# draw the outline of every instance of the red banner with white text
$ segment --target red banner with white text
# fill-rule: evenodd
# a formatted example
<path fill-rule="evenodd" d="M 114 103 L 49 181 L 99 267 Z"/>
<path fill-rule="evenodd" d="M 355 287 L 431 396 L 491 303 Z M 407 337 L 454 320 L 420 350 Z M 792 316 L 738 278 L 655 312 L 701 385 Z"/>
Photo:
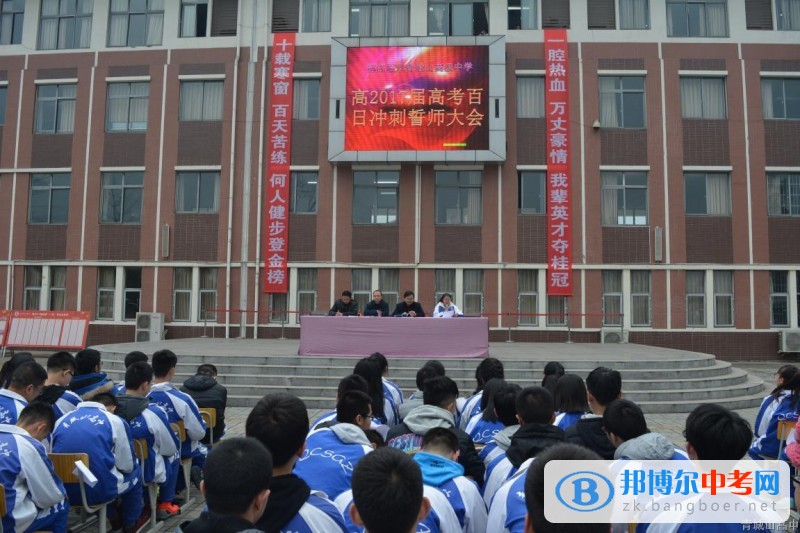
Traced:
<path fill-rule="evenodd" d="M 293 70 L 296 33 L 279 33 L 275 35 L 272 49 L 267 111 L 268 123 L 268 137 L 267 184 L 264 248 L 265 271 L 264 282 L 264 293 L 286 293 L 288 289 L 288 226 L 290 207 L 290 148 L 293 98 Z"/>
<path fill-rule="evenodd" d="M 545 31 L 545 111 L 547 138 L 547 206 L 548 228 L 548 259 L 547 294 L 555 296 L 571 296 L 573 276 L 572 265 L 572 228 L 570 162 L 570 132 L 568 76 L 568 52 L 567 29 L 550 29 Z"/>

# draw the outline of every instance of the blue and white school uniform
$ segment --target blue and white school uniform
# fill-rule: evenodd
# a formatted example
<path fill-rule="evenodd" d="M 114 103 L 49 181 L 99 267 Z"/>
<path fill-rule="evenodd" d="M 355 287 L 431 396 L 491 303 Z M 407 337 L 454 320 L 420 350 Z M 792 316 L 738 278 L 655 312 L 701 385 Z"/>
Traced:
<path fill-rule="evenodd" d="M 19 394 L 8 389 L 0 389 L 0 424 L 7 424 L 12 425 L 16 424 L 19 416 L 28 403 L 26 399 Z"/>
<path fill-rule="evenodd" d="M 465 430 L 475 444 L 488 444 L 492 442 L 495 435 L 505 427 L 502 422 L 498 420 L 491 422 L 484 420 L 482 411 L 478 416 L 472 417 Z"/>
<path fill-rule="evenodd" d="M 558 412 L 553 424 L 559 427 L 565 431 L 580 420 L 583 416 L 587 414 L 586 412 Z"/>
<path fill-rule="evenodd" d="M 479 391 L 467 399 L 462 409 L 458 413 L 458 419 L 457 424 L 460 429 L 465 430 L 472 417 L 477 416 L 482 412 L 480 407 L 483 391 Z"/>
<path fill-rule="evenodd" d="M 776 399 L 771 395 L 766 397 L 762 402 L 754 424 L 754 434 L 756 438 L 749 449 L 748 454 L 752 459 L 759 460 L 764 457 L 776 457 L 779 445 L 777 434 L 779 420 L 797 420 L 798 416 L 797 410 L 791 406 L 791 391 L 781 391 Z"/>
<path fill-rule="evenodd" d="M 326 498 L 321 494 L 312 492 L 308 499 L 298 512 L 282 529 L 282 531 L 294 533 L 314 533 L 319 532 L 334 533 L 338 532 L 345 533 L 348 531 L 343 517 L 341 513 L 334 503 Z"/>
<path fill-rule="evenodd" d="M 398 385 L 391 381 L 385 378 L 382 378 L 383 387 L 384 395 L 389 397 L 398 408 L 402 404 L 404 400 L 402 392 Z"/>
<path fill-rule="evenodd" d="M 161 407 L 152 404 L 129 422 L 133 439 L 144 438 L 148 448 L 148 458 L 142 465 L 145 483 L 154 482 L 160 484 L 166 481 L 167 474 L 165 462 L 173 459 L 180 448 L 180 443 L 177 436 L 172 430 L 166 414 Z"/>
<path fill-rule="evenodd" d="M 492 500 L 496 493 L 508 479 L 512 477 L 518 470 L 504 454 L 499 456 L 487 467 L 486 474 L 486 480 L 483 487 L 483 498 L 488 509 L 492 504 Z"/>
<path fill-rule="evenodd" d="M 527 512 L 525 501 L 525 483 L 528 469 L 534 460 L 533 458 L 525 461 L 511 478 L 507 480 L 495 494 L 489 512 L 486 533 L 523 533 L 525 529 L 525 520 Z"/>
<path fill-rule="evenodd" d="M 204 446 L 202 449 L 199 441 L 205 436 L 206 427 L 195 401 L 187 394 L 177 389 L 169 382 L 164 382 L 153 385 L 148 396 L 151 402 L 164 410 L 170 423 L 183 421 L 188 439 L 181 444 L 181 458 L 194 457 L 194 456 L 204 452 Z"/>
<path fill-rule="evenodd" d="M 62 394 L 53 404 L 53 409 L 57 420 L 66 414 L 75 410 L 82 401 L 81 397 L 74 392 L 66 389 Z"/>

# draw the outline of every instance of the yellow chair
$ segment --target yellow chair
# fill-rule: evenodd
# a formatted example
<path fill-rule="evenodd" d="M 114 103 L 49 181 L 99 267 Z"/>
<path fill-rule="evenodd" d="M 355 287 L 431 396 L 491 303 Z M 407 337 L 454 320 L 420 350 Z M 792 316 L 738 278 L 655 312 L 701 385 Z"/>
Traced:
<path fill-rule="evenodd" d="M 0 519 L 6 516 L 7 512 L 5 492 L 5 488 L 0 484 Z M 0 531 L 2 531 L 2 524 L 0 524 Z"/>
<path fill-rule="evenodd" d="M 208 447 L 211 448 L 214 444 L 214 428 L 216 425 L 217 416 L 217 412 L 216 408 L 205 407 L 207 408 L 199 408 L 199 411 L 204 422 L 209 430 L 209 443 Z"/>
<path fill-rule="evenodd" d="M 188 504 L 190 500 L 190 489 L 191 481 L 190 477 L 192 460 L 191 457 L 185 458 L 181 457 L 180 462 L 186 487 L 186 503 Z M 172 429 L 178 437 L 181 443 L 185 442 L 187 438 L 184 422 L 181 420 L 171 424 Z"/>
<path fill-rule="evenodd" d="M 83 476 L 75 474 L 77 462 L 82 462 L 86 468 L 89 468 L 89 456 L 85 453 L 50 453 L 49 457 L 53 464 L 54 470 L 57 476 L 61 479 L 64 484 L 77 483 L 80 489 L 82 509 L 81 510 L 81 516 L 82 526 L 85 527 L 91 523 L 90 519 L 87 515 L 92 514 L 99 511 L 97 519 L 100 533 L 106 533 L 107 529 L 107 506 L 111 501 L 91 506 L 88 502 L 85 489 L 85 481 Z"/>
<path fill-rule="evenodd" d="M 779 446 L 777 454 L 777 457 L 767 456 L 759 453 L 759 457 L 765 460 L 780 460 L 783 448 L 789 436 L 795 429 L 797 425 L 797 420 L 787 420 L 779 420 L 776 433 L 776 437 L 779 442 Z"/>
<path fill-rule="evenodd" d="M 157 513 L 155 512 L 157 504 L 157 497 L 158 485 L 153 481 L 146 483 L 145 478 L 145 463 L 149 458 L 149 450 L 146 439 L 142 438 L 138 438 L 133 440 L 135 452 L 140 464 L 142 486 L 147 488 L 151 512 L 150 524 L 153 529 L 157 524 Z"/>

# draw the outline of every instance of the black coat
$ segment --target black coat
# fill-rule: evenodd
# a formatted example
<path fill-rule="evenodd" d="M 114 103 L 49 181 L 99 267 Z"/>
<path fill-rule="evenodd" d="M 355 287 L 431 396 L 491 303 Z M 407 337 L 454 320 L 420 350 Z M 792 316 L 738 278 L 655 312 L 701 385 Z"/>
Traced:
<path fill-rule="evenodd" d="M 379 304 L 372 300 L 366 306 L 363 311 L 364 316 L 379 316 L 377 311 L 380 311 L 380 316 L 385 317 L 389 317 L 389 307 L 387 302 L 383 300 Z"/>
<path fill-rule="evenodd" d="M 341 312 L 343 315 L 352 316 L 358 316 L 358 303 L 352 299 L 347 305 L 340 299 L 335 302 L 333 306 L 328 313 L 328 316 L 335 316 L 337 312 Z"/>
<path fill-rule="evenodd" d="M 416 313 L 417 317 L 424 317 L 425 313 L 421 306 L 419 302 L 415 302 L 409 306 L 404 301 L 400 301 L 396 306 L 391 316 L 402 316 L 403 314 L 413 310 Z"/>
<path fill-rule="evenodd" d="M 527 423 L 520 427 L 512 437 L 506 456 L 516 469 L 526 460 L 535 456 L 543 450 L 553 445 L 564 442 L 565 436 L 564 431 L 560 428 L 551 424 L 531 423 Z"/>
<path fill-rule="evenodd" d="M 597 453 L 605 460 L 614 460 L 615 448 L 603 429 L 603 417 L 591 417 L 589 418 L 583 418 L 566 430 L 566 440 L 567 442 L 583 446 Z"/>
<path fill-rule="evenodd" d="M 191 522 L 187 521 L 181 524 L 178 530 L 183 533 L 263 533 L 263 531 L 256 528 L 253 524 L 242 518 L 234 516 L 226 516 L 218 515 L 209 511 L 205 511 L 197 518 Z"/>
<path fill-rule="evenodd" d="M 186 393 L 193 398 L 198 407 L 203 408 L 212 408 L 216 409 L 216 424 L 214 427 L 214 439 L 216 443 L 223 436 L 225 429 L 225 410 L 227 403 L 227 389 L 210 376 L 203 374 L 198 374 L 187 379 L 181 388 L 181 391 Z M 209 443 L 209 432 L 207 431 L 206 437 L 201 441 L 205 444 Z"/>

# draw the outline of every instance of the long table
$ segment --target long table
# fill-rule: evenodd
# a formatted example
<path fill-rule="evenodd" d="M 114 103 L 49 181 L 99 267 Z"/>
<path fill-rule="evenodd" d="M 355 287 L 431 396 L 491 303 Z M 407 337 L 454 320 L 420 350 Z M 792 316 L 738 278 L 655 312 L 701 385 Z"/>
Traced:
<path fill-rule="evenodd" d="M 488 356 L 488 319 L 484 317 L 430 318 L 359 317 L 312 316 L 301 316 L 300 343 L 297 355 L 324 356 L 367 356 L 377 351 L 388 357 L 412 357 L 431 358 L 470 357 L 479 358 Z"/>

